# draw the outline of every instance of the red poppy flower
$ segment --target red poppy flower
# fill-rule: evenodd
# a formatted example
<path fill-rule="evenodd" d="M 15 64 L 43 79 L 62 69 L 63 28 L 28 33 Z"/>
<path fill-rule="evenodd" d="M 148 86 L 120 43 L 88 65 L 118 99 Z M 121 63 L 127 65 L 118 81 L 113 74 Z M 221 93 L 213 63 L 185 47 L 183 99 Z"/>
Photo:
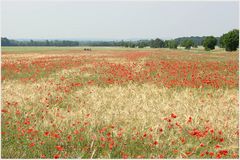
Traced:
<path fill-rule="evenodd" d="M 54 147 L 59 151 L 63 151 L 63 147 L 59 146 Z"/>
<path fill-rule="evenodd" d="M 47 131 L 48 132 L 44 132 L 44 135 L 47 136 L 51 133 Z"/>
<path fill-rule="evenodd" d="M 158 141 L 154 141 L 154 143 L 152 144 L 157 145 L 158 143 Z"/>
<path fill-rule="evenodd" d="M 171 115 L 171 118 L 176 118 L 177 116 L 177 114 L 176 116 L 173 112 Z"/>
<path fill-rule="evenodd" d="M 221 146 L 217 144 L 215 147 L 216 149 L 221 147 Z"/>
<path fill-rule="evenodd" d="M 60 154 L 56 154 L 55 156 L 54 154 L 54 159 L 56 159 L 60 158 Z"/>
<path fill-rule="evenodd" d="M 224 142 L 224 138 L 220 138 L 219 140 L 220 142 Z"/>
<path fill-rule="evenodd" d="M 29 147 L 31 147 L 35 146 L 35 142 L 34 144 L 33 142 L 29 144 Z"/>
<path fill-rule="evenodd" d="M 46 158 L 46 156 L 44 154 L 40 156 L 42 158 Z"/>
<path fill-rule="evenodd" d="M 214 156 L 214 152 L 209 152 L 210 157 L 211 156 Z"/>

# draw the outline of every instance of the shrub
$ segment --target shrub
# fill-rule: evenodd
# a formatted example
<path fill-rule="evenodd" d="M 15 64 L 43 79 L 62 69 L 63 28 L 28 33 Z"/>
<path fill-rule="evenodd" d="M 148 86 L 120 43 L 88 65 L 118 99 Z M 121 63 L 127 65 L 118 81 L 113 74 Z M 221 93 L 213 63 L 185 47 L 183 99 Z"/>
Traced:
<path fill-rule="evenodd" d="M 212 36 L 209 36 L 205 38 L 203 42 L 203 47 L 204 45 L 205 50 L 211 50 L 215 49 L 215 45 L 217 44 L 217 39 L 216 38 Z"/>
<path fill-rule="evenodd" d="M 236 51 L 239 46 L 239 30 L 237 29 L 235 29 L 225 34 L 223 34 L 220 38 L 220 46 L 224 48 L 225 48 L 226 51 Z"/>

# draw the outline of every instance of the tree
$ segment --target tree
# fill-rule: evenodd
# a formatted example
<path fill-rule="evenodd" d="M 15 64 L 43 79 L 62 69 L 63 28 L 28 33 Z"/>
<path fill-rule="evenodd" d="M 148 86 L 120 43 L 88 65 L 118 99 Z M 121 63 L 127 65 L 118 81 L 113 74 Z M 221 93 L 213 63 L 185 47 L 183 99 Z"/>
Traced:
<path fill-rule="evenodd" d="M 169 48 L 169 40 L 165 40 L 164 43 L 164 48 Z"/>
<path fill-rule="evenodd" d="M 194 44 L 192 40 L 188 39 L 184 40 L 181 44 L 182 47 L 185 47 L 185 49 L 190 49 Z"/>
<path fill-rule="evenodd" d="M 168 47 L 171 49 L 177 49 L 177 45 L 178 46 L 176 41 L 174 40 L 169 40 L 168 43 Z"/>
<path fill-rule="evenodd" d="M 163 48 L 164 46 L 164 41 L 158 38 L 154 39 L 156 40 L 151 40 L 150 43 L 150 47 L 153 48 Z"/>
<path fill-rule="evenodd" d="M 194 43 L 193 47 L 196 48 L 198 48 L 198 44 Z"/>
<path fill-rule="evenodd" d="M 219 40 L 219 45 L 221 48 L 225 48 L 225 41 L 224 43 L 227 33 L 226 33 L 222 35 Z"/>
<path fill-rule="evenodd" d="M 144 48 L 145 46 L 143 42 L 139 42 L 138 44 L 138 48 Z"/>
<path fill-rule="evenodd" d="M 226 51 L 236 51 L 239 46 L 239 31 L 238 29 L 234 29 L 234 30 L 227 32 L 229 33 L 223 34 L 220 38 L 220 46 L 224 48 L 225 48 Z"/>
<path fill-rule="evenodd" d="M 208 51 L 211 50 L 215 49 L 215 47 L 217 43 L 217 39 L 216 38 L 212 36 L 209 36 L 205 38 L 203 42 L 203 45 L 206 51 L 207 49 Z"/>
<path fill-rule="evenodd" d="M 1 37 L 1 46 L 10 46 L 10 41 L 6 38 L 5 37 Z"/>

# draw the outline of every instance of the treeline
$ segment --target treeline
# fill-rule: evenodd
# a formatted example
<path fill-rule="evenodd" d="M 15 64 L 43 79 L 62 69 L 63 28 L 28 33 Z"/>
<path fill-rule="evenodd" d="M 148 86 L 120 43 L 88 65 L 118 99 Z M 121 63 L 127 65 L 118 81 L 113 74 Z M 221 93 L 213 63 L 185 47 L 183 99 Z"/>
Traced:
<path fill-rule="evenodd" d="M 184 47 L 186 49 L 190 49 L 193 47 L 204 46 L 205 50 L 210 50 L 215 49 L 216 44 L 217 45 L 222 48 L 225 48 L 226 51 L 236 51 L 239 46 L 239 32 L 238 28 L 228 32 L 224 34 L 220 37 L 206 36 L 201 37 L 197 36 L 193 37 L 182 37 L 170 40 L 163 40 L 159 38 L 149 40 L 127 41 L 79 41 L 68 41 L 62 40 L 64 41 L 57 40 L 51 41 L 47 40 L 43 41 L 32 41 L 34 40 L 26 41 L 22 41 L 10 40 L 6 38 L 1 38 L 1 45 L 4 46 L 116 46 L 134 48 L 142 48 L 146 47 L 155 48 L 164 48 L 177 49 L 180 45 L 180 47 Z"/>
<path fill-rule="evenodd" d="M 1 39 L 1 45 L 4 46 L 79 46 L 79 42 L 77 41 L 60 40 L 52 40 L 54 41 L 46 40 L 36 41 L 32 40 L 28 41 L 21 41 L 11 40 L 4 37 L 2 38 Z"/>

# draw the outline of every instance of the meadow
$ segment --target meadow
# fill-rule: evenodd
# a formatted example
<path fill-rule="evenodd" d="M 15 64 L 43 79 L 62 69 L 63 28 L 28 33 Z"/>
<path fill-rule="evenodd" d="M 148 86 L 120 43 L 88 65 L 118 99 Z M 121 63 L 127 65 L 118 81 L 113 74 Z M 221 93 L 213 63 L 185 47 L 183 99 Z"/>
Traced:
<path fill-rule="evenodd" d="M 235 158 L 239 158 L 239 113 L 238 103 L 239 69 L 238 52 L 226 52 L 221 49 L 206 52 L 202 49 L 185 50 L 181 49 L 176 50 L 164 49 L 139 49 L 100 47 L 91 47 L 93 51 L 84 51 L 82 47 L 2 47 L 1 80 L 2 90 L 1 113 L 1 158 L 8 158 Z"/>

